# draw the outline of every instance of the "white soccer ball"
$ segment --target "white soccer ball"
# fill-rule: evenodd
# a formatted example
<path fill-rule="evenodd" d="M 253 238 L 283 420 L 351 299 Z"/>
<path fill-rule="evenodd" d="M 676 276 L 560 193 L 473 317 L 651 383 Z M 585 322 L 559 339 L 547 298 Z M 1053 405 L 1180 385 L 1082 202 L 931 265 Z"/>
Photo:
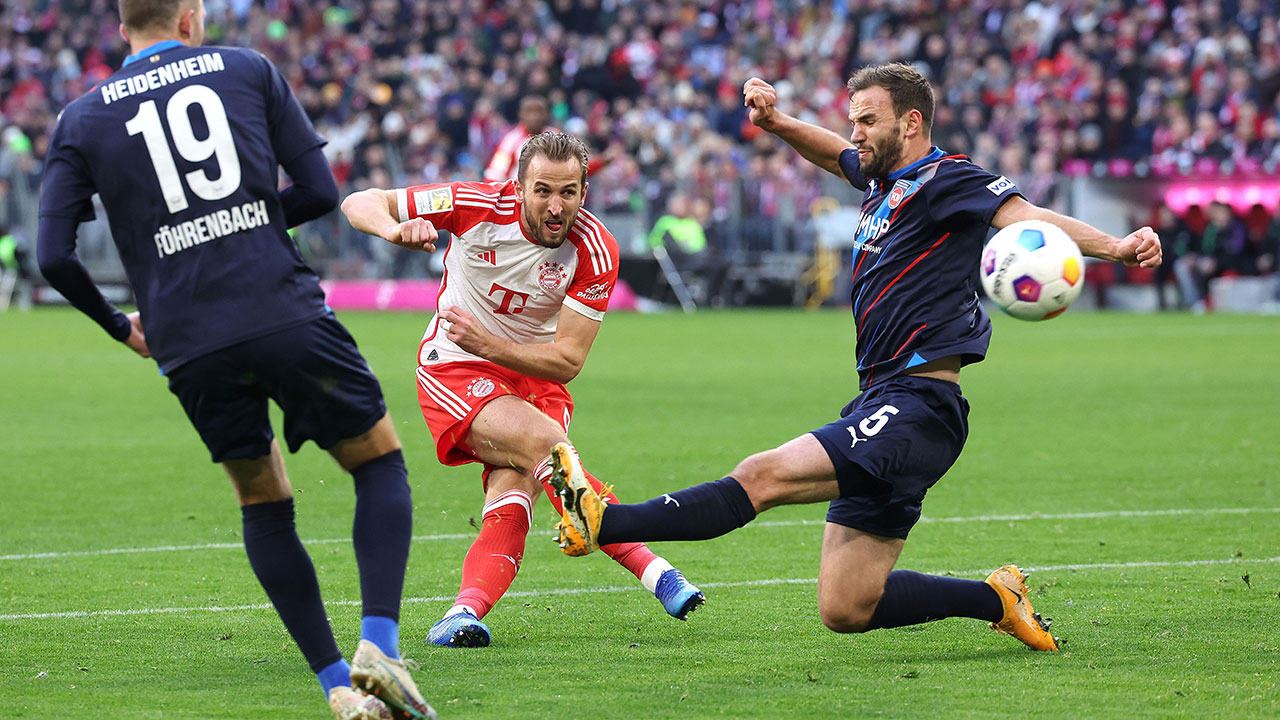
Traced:
<path fill-rule="evenodd" d="M 986 294 L 1008 314 L 1020 319 L 1037 321 L 1051 318 L 1063 313 L 1079 295 L 1084 284 L 1083 257 L 1077 245 L 1064 231 L 1055 225 L 1040 220 L 1027 220 L 1014 223 L 1000 230 L 991 238 L 983 252 L 980 270 L 981 280 Z"/>

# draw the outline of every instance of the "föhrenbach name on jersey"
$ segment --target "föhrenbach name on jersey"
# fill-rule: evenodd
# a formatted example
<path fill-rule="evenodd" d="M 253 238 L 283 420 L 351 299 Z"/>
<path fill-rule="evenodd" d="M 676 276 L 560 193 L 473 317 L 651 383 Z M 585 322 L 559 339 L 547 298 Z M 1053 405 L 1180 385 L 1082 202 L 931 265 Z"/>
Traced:
<path fill-rule="evenodd" d="M 173 226 L 167 225 L 161 226 L 154 235 L 157 251 L 160 257 L 171 255 L 199 244 L 241 231 L 267 225 L 271 220 L 264 200 L 257 201 L 217 211 Z"/>
<path fill-rule="evenodd" d="M 160 88 L 175 82 L 198 75 L 225 70 L 225 66 L 221 53 L 213 52 L 185 58 L 152 69 L 144 73 L 127 77 L 102 85 L 101 90 L 104 104 Z"/>

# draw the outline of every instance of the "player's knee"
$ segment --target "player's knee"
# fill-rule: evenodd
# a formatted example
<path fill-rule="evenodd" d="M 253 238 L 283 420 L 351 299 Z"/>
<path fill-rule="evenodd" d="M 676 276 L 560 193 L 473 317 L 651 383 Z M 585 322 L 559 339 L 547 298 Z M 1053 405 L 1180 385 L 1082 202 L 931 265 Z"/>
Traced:
<path fill-rule="evenodd" d="M 774 449 L 750 456 L 739 463 L 732 475 L 747 492 L 758 512 L 786 503 L 790 491 L 785 472 L 785 466 L 779 453 Z"/>
<path fill-rule="evenodd" d="M 834 632 L 843 633 L 860 633 L 868 630 L 877 606 L 884 591 L 880 591 L 873 594 L 854 597 L 842 597 L 820 596 L 819 601 L 820 616 L 824 625 Z"/>
<path fill-rule="evenodd" d="M 868 630 L 874 613 L 875 604 L 869 606 L 860 604 L 845 604 L 820 607 L 820 617 L 827 628 L 838 633 L 861 633 Z"/>

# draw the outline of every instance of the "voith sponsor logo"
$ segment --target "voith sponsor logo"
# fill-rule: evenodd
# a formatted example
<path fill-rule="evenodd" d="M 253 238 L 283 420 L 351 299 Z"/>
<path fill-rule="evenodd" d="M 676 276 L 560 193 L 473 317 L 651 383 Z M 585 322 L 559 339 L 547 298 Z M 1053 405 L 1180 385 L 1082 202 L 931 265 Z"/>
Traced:
<path fill-rule="evenodd" d="M 1014 187 L 1014 183 L 1005 176 L 1000 176 L 997 180 L 993 181 L 985 186 L 993 194 L 998 196 Z"/>
<path fill-rule="evenodd" d="M 568 275 L 567 269 L 562 264 L 555 262 L 547 262 L 538 266 L 538 284 L 545 292 L 551 292 L 559 288 Z"/>

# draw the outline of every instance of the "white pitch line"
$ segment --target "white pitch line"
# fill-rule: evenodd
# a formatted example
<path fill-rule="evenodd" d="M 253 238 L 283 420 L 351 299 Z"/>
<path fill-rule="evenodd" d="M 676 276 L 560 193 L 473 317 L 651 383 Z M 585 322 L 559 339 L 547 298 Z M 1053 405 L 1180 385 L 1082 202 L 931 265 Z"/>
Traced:
<path fill-rule="evenodd" d="M 243 549 L 243 542 L 216 543 L 185 545 L 174 545 L 75 551 L 47 552 L 23 554 L 0 555 L 0 561 L 11 561 L 56 558 L 116 555 L 142 553 L 231 549 Z M 416 536 L 410 538 L 416 542 L 476 538 L 476 532 L 467 534 L 443 534 Z M 307 545 L 315 545 L 351 543 L 351 537 L 343 538 L 315 539 L 302 541 Z"/>
<path fill-rule="evenodd" d="M 7 614 L 0 615 L 0 621 L 132 616 L 203 612 L 207 613 L 240 612 L 272 609 L 268 602 L 250 605 L 154 608 Z M 1174 561 L 1143 561 L 1116 563 L 1095 563 L 1030 566 L 1022 568 L 1024 572 L 1042 572 L 1068 570 L 1087 570 L 1236 565 L 1280 563 L 1280 556 L 1260 559 L 1229 558 Z M 504 597 L 536 597 L 629 592 L 641 591 L 640 586 L 616 586 L 567 588 L 507 592 Z M 700 588 L 756 587 L 789 584 L 815 584 L 818 578 L 774 578 L 743 581 L 701 583 Z M 403 598 L 403 604 L 439 603 L 453 602 L 455 595 L 441 596 Z M 930 571 L 929 574 L 960 576 L 982 576 L 988 573 L 989 569 L 958 571 Z M 327 607 L 348 607 L 362 605 L 356 600 L 326 601 Z"/>
<path fill-rule="evenodd" d="M 1030 521 L 1035 520 L 1066 520 L 1226 514 L 1280 513 L 1280 507 L 1256 508 L 1176 509 L 1133 511 L 1120 510 L 1080 513 L 1044 513 L 943 517 L 922 516 L 919 524 L 950 523 Z M 174 545 L 75 551 L 56 551 L 35 553 L 0 555 L 0 561 L 15 561 L 77 557 L 103 556 L 142 553 L 236 549 L 242 549 L 242 542 Z M 824 525 L 826 520 L 762 521 L 752 523 L 745 527 L 780 527 Z M 457 533 L 414 536 L 413 542 L 466 539 L 474 539 L 476 533 Z M 323 539 L 303 540 L 308 545 L 351 543 L 351 538 L 329 538 Z"/>

